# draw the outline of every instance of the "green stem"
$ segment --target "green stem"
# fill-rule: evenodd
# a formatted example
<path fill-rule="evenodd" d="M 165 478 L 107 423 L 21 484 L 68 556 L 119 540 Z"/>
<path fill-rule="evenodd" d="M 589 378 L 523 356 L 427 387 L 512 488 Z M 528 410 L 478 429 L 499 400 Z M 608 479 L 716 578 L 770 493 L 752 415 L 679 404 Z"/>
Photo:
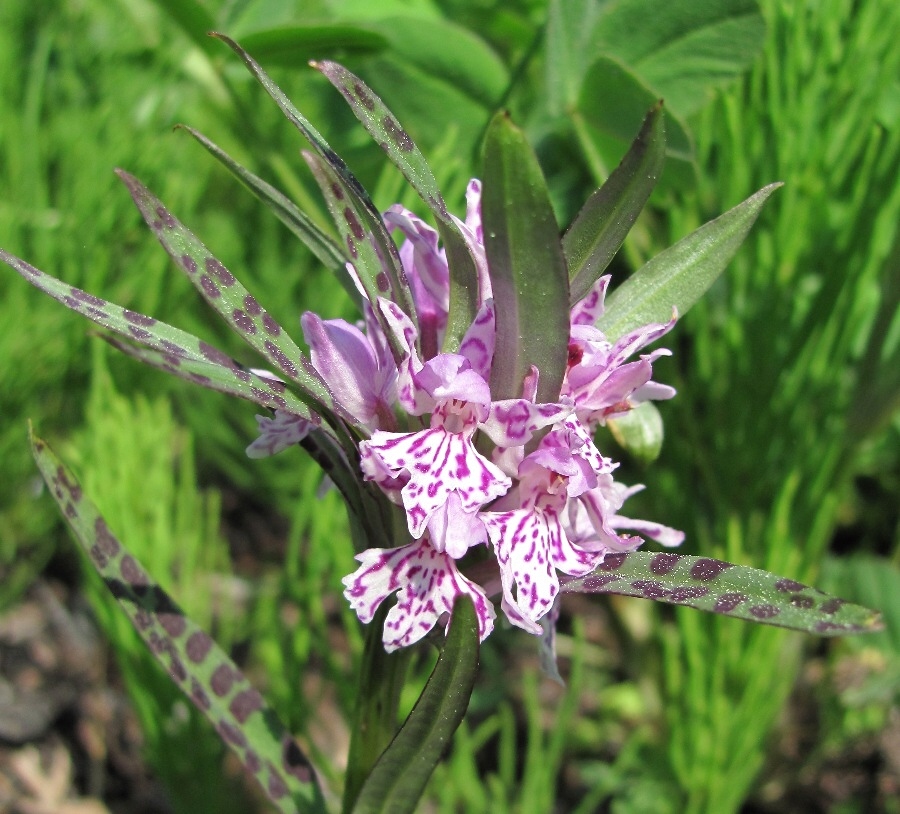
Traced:
<path fill-rule="evenodd" d="M 361 668 L 359 692 L 348 758 L 348 764 L 342 809 L 342 814 L 351 814 L 363 785 L 375 763 L 390 743 L 399 729 L 398 706 L 412 650 L 408 647 L 391 654 L 386 653 L 382 641 L 382 633 L 385 617 L 390 607 L 386 602 L 381 607 L 368 627 Z"/>

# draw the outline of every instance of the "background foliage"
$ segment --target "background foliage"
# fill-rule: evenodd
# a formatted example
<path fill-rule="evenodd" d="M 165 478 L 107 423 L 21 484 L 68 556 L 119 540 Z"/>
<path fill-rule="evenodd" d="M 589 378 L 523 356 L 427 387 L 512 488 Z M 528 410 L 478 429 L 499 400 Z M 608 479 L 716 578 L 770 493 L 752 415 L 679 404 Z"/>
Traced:
<path fill-rule="evenodd" d="M 425 152 L 448 201 L 461 210 L 465 181 L 479 170 L 478 144 L 493 110 L 506 105 L 537 147 L 561 224 L 618 162 L 650 104 L 665 98 L 669 149 L 663 180 L 614 265 L 615 279 L 770 181 L 784 181 L 727 274 L 676 330 L 673 361 L 660 363 L 658 378 L 679 388 L 679 396 L 661 408 L 667 432 L 661 458 L 650 470 L 626 459 L 629 478 L 649 484 L 636 513 L 686 530 L 685 553 L 709 554 L 801 578 L 886 612 L 886 633 L 826 646 L 799 636 L 632 601 L 577 600 L 563 610 L 564 691 L 537 679 L 532 643 L 512 633 L 490 640 L 468 721 L 430 787 L 433 810 L 504 811 L 728 812 L 748 805 L 788 811 L 797 794 L 820 811 L 896 811 L 877 783 L 842 800 L 818 798 L 801 780 L 898 728 L 900 598 L 897 549 L 900 225 L 900 8 L 888 0 L 676 2 L 583 0 L 314 2 L 12 1 L 0 5 L 0 244 L 60 278 L 206 337 L 241 358 L 232 336 L 207 316 L 141 223 L 111 171 L 118 165 L 140 177 L 230 266 L 261 293 L 276 319 L 290 327 L 306 307 L 330 317 L 350 314 L 345 296 L 305 249 L 174 123 L 191 124 L 289 194 L 323 225 L 328 222 L 291 130 L 225 47 L 203 35 L 212 27 L 240 39 L 353 168 L 381 208 L 403 198 L 403 183 L 333 91 L 304 64 L 309 58 L 338 57 L 381 94 Z M 299 451 L 252 463 L 242 456 L 255 431 L 251 409 L 116 358 L 87 335 L 84 323 L 9 274 L 0 275 L 0 604 L 10 606 L 53 556 L 70 550 L 53 512 L 37 500 L 24 420 L 29 416 L 46 438 L 67 438 L 76 467 L 112 524 L 147 547 L 137 552 L 198 621 L 211 620 L 221 644 L 241 652 L 258 684 L 292 729 L 312 732 L 311 750 L 339 785 L 343 744 L 337 720 L 350 718 L 361 632 L 339 596 L 339 577 L 353 569 L 342 508 Z M 144 732 L 147 757 L 181 811 L 222 811 L 247 805 L 219 783 L 221 755 L 213 735 L 188 716 L 90 580 L 84 580 L 99 622 L 110 639 Z M 786 771 L 771 758 L 801 713 L 813 716 L 801 734 L 805 745 Z M 816 668 L 824 677 L 801 700 L 789 696 Z M 833 680 L 849 663 L 859 667 L 851 687 Z M 423 652 L 417 670 L 424 680 L 431 658 Z M 197 793 L 206 786 L 222 790 L 221 800 Z"/>

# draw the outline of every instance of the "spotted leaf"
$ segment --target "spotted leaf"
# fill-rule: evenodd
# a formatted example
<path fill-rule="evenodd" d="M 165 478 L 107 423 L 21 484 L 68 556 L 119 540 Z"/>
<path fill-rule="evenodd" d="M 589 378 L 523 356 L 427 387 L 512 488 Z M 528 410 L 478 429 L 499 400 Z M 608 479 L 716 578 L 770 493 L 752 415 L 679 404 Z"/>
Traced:
<path fill-rule="evenodd" d="M 289 814 L 318 814 L 326 809 L 314 770 L 290 733 L 239 669 L 202 629 L 195 625 L 109 530 L 106 523 L 75 478 L 45 442 L 31 434 L 32 451 L 45 482 L 86 555 L 153 654 L 183 692 L 211 722 L 217 732 L 259 784 L 279 811 Z"/>
<path fill-rule="evenodd" d="M 444 351 L 455 352 L 478 309 L 477 299 L 478 291 L 476 262 L 454 219 L 450 216 L 432 171 L 422 153 L 385 104 L 363 81 L 341 65 L 330 61 L 312 63 L 342 94 L 357 117 L 435 215 L 450 271 L 450 309 Z"/>
<path fill-rule="evenodd" d="M 662 553 L 635 552 L 607 555 L 603 563 L 588 575 L 566 581 L 561 590 L 572 593 L 610 593 L 645 598 L 824 636 L 832 636 L 876 631 L 882 628 L 880 613 L 845 601 L 798 582 L 750 567 L 736 565 L 712 558 Z"/>

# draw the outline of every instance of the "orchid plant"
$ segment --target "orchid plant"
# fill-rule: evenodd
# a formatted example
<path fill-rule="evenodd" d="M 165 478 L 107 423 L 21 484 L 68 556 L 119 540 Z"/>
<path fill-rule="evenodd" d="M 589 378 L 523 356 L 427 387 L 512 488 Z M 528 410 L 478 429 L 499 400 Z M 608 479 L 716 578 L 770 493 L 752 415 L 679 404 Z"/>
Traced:
<path fill-rule="evenodd" d="M 205 136 L 185 128 L 268 205 L 342 281 L 361 310 L 358 324 L 307 312 L 300 318 L 308 356 L 227 268 L 137 178 L 118 172 L 158 240 L 204 298 L 265 361 L 260 368 L 245 367 L 199 338 L 59 281 L 4 251 L 0 257 L 39 289 L 109 330 L 106 341 L 149 365 L 266 408 L 247 454 L 256 459 L 299 445 L 316 460 L 346 501 L 359 566 L 344 578 L 344 596 L 368 630 L 342 811 L 412 811 L 465 710 L 475 681 L 480 643 L 505 623 L 537 637 L 546 673 L 556 678 L 555 623 L 564 593 L 619 593 L 831 636 L 877 629 L 878 615 L 794 581 L 741 565 L 664 551 L 637 552 L 646 539 L 670 550 L 684 541 L 681 531 L 619 513 L 639 487 L 615 480 L 617 464 L 598 448 L 594 431 L 607 424 L 631 447 L 660 441 L 654 401 L 674 397 L 674 389 L 653 380 L 653 363 L 670 351 L 648 348 L 667 333 L 724 269 L 777 184 L 765 188 L 650 261 L 607 296 L 611 276 L 604 273 L 652 190 L 664 162 L 664 119 L 661 104 L 651 110 L 625 158 L 561 237 L 538 163 L 523 135 L 502 111 L 486 130 L 482 179 L 468 183 L 464 218 L 451 215 L 422 154 L 385 105 L 359 78 L 333 62 L 316 63 L 413 187 L 434 217 L 435 227 L 398 204 L 381 214 L 346 165 L 250 56 L 227 36 L 215 35 L 234 50 L 312 147 L 304 156 L 333 215 L 339 242 L 317 228 L 289 199 L 238 164 Z M 326 812 L 326 800 L 315 769 L 260 695 L 207 634 L 195 626 L 115 537 L 72 475 L 42 439 L 31 436 L 38 467 L 91 562 L 171 677 L 209 718 L 281 812 Z M 399 726 L 396 709 L 410 647 L 426 638 L 442 651 L 432 675 L 410 716 Z"/>

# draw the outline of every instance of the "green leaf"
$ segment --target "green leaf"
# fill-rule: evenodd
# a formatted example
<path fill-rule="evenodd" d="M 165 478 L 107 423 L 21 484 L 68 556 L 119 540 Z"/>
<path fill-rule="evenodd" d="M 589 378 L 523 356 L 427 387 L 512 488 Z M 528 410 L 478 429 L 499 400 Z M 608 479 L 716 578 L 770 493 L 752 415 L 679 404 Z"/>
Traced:
<path fill-rule="evenodd" d="M 568 112 L 578 99 L 586 70 L 597 54 L 591 37 L 600 7 L 597 0 L 550 0 L 546 31 L 546 55 L 545 66 L 548 110 L 553 116 L 561 116 Z"/>
<path fill-rule="evenodd" d="M 310 60 L 337 54 L 363 56 L 379 53 L 388 47 L 388 39 L 381 33 L 375 30 L 354 25 L 337 24 L 300 26 L 294 25 L 265 29 L 242 35 L 240 39 L 244 48 L 269 64 L 290 67 L 305 67 Z"/>
<path fill-rule="evenodd" d="M 411 65 L 457 90 L 489 109 L 494 107 L 505 92 L 509 79 L 509 74 L 502 60 L 486 42 L 470 30 L 447 20 L 426 20 L 419 18 L 397 16 L 378 21 L 375 25 L 389 41 L 391 54 L 407 65 Z"/>
<path fill-rule="evenodd" d="M 540 372 L 537 402 L 553 402 L 558 399 L 568 357 L 569 317 L 568 275 L 556 223 L 543 176 L 536 158 L 523 133 L 501 111 L 491 122 L 486 137 L 484 156 L 482 211 L 485 245 L 496 313 L 496 343 L 491 374 L 491 392 L 494 400 L 521 397 L 524 380 L 534 365 Z"/>
<path fill-rule="evenodd" d="M 449 214 L 435 178 L 422 153 L 381 99 L 361 80 L 349 71 L 336 63 L 325 61 L 315 65 L 343 95 L 356 116 L 429 207 L 437 219 L 437 228 L 443 243 L 450 272 L 450 311 L 445 337 L 445 350 L 455 350 L 475 316 L 477 309 L 478 289 L 476 261 L 458 227 Z"/>
<path fill-rule="evenodd" d="M 608 593 L 645 598 L 676 605 L 682 605 L 723 615 L 825 636 L 833 636 L 882 630 L 882 622 L 879 613 L 832 596 L 800 583 L 751 567 L 736 565 L 711 558 L 661 553 L 636 552 L 627 554 L 609 554 L 599 567 L 589 574 L 566 582 L 561 590 L 571 593 Z"/>
<path fill-rule="evenodd" d="M 193 704 L 207 717 L 228 747 L 232 750 L 281 813 L 322 814 L 327 810 L 312 766 L 286 728 L 239 669 L 202 629 L 193 623 L 110 531 L 104 520 L 72 474 L 44 441 L 34 436 L 29 429 L 33 453 L 44 480 L 85 554 L 155 657 Z"/>
<path fill-rule="evenodd" d="M 420 698 L 395 738 L 376 764 L 362 789 L 353 814 L 413 814 L 429 778 L 448 747 L 453 734 L 464 717 L 474 685 L 479 655 L 477 620 L 471 598 L 463 596 L 456 601 L 448 634 L 438 661 Z"/>
<path fill-rule="evenodd" d="M 605 5 L 591 38 L 597 53 L 612 57 L 628 67 L 665 100 L 667 107 L 681 115 L 691 114 L 708 100 L 711 90 L 734 78 L 749 67 L 762 45 L 765 33 L 765 25 L 755 0 L 720 0 L 700 3 L 695 0 L 621 0 Z"/>
<path fill-rule="evenodd" d="M 647 465 L 657 459 L 661 451 L 664 434 L 663 422 L 658 409 L 652 401 L 643 402 L 620 416 L 607 420 L 607 426 L 619 445 L 642 464 Z"/>
<path fill-rule="evenodd" d="M 634 133 L 639 130 L 648 110 L 657 106 L 660 100 L 660 94 L 650 87 L 632 72 L 628 66 L 614 59 L 604 56 L 594 61 L 586 74 L 576 108 L 587 124 L 601 134 L 611 137 L 617 142 L 631 143 Z M 693 145 L 688 130 L 666 102 L 666 155 L 685 161 L 692 161 Z M 605 157 L 609 159 L 609 150 L 604 150 Z M 611 160 L 617 160 L 617 155 Z"/>
<path fill-rule="evenodd" d="M 649 261 L 607 297 L 605 311 L 597 324 L 611 342 L 628 332 L 648 323 L 669 321 L 674 307 L 682 317 L 709 288 L 723 271 L 742 243 L 768 197 L 782 184 L 774 183 L 763 188 L 742 203 L 687 236 Z"/>
<path fill-rule="evenodd" d="M 302 134 L 321 158 L 328 164 L 338 177 L 341 194 L 355 202 L 362 219 L 353 226 L 354 230 L 359 236 L 356 240 L 374 240 L 378 248 L 382 266 L 377 269 L 357 269 L 360 275 L 378 281 L 379 294 L 393 300 L 415 321 L 415 310 L 408 284 L 396 247 L 386 229 L 379 212 L 362 185 L 318 132 L 302 115 L 256 61 L 238 44 L 223 34 L 214 31 L 211 35 L 227 44 L 241 59 L 288 119 Z M 400 349 L 394 347 L 395 353 Z"/>
<path fill-rule="evenodd" d="M 313 400 L 354 423 L 352 415 L 337 402 L 316 370 L 291 338 L 225 266 L 145 187 L 136 178 L 121 170 L 116 172 L 126 185 L 146 222 L 179 269 L 184 272 L 198 291 L 243 340 L 264 357 L 277 371 L 292 380 Z"/>
<path fill-rule="evenodd" d="M 115 347 L 154 366 L 206 387 L 235 395 L 271 409 L 283 409 L 319 424 L 322 420 L 281 383 L 261 377 L 245 369 L 225 353 L 193 335 L 148 316 L 129 310 L 49 276 L 22 260 L 0 249 L 0 259 L 12 267 L 34 286 L 77 313 L 130 340 L 139 342 L 150 350 L 142 352 L 130 344 L 108 339 Z"/>
<path fill-rule="evenodd" d="M 186 125 L 176 125 L 177 129 L 182 129 L 190 134 L 271 209 L 283 224 L 307 246 L 323 265 L 334 273 L 354 299 L 358 300 L 359 294 L 346 272 L 345 265 L 348 259 L 340 247 L 285 195 L 238 163 L 217 145 L 198 131 Z"/>
<path fill-rule="evenodd" d="M 197 0 L 153 0 L 158 7 L 171 19 L 178 24 L 187 36 L 207 55 L 212 55 L 214 51 L 214 45 L 208 37 L 208 32 L 216 27 L 214 19 Z"/>
<path fill-rule="evenodd" d="M 663 107 L 658 103 L 648 113 L 638 134 L 622 161 L 599 190 L 592 194 L 564 235 L 562 243 L 569 271 L 570 283 L 570 301 L 572 305 L 585 297 L 592 286 L 605 270 L 620 247 L 650 195 L 662 170 L 665 159 L 665 133 Z"/>

